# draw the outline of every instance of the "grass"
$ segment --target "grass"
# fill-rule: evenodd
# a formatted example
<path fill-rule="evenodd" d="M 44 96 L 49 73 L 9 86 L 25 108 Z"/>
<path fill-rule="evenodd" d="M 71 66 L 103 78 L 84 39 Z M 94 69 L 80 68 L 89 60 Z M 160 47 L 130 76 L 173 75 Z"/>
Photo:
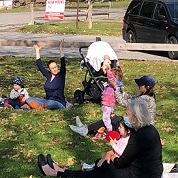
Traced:
<path fill-rule="evenodd" d="M 82 121 L 87 124 L 101 119 L 101 110 L 99 104 L 86 101 L 83 105 L 77 105 L 70 109 L 49 111 L 40 111 L 34 110 L 28 111 L 18 110 L 6 111 L 0 108 L 0 155 L 1 159 L 0 170 L 0 178 L 20 177 L 21 178 L 40 178 L 41 174 L 37 166 L 37 155 L 40 153 L 51 153 L 55 161 L 62 165 L 75 169 L 80 169 L 79 161 L 84 160 L 91 164 L 96 159 L 102 156 L 104 152 L 110 148 L 105 141 L 92 141 L 90 135 L 86 138 L 81 137 L 75 133 L 71 132 L 68 125 L 75 123 L 75 116 L 79 115 Z M 163 148 L 163 162 L 178 162 L 178 134 L 178 112 L 177 108 L 178 92 L 178 63 L 174 62 L 148 61 L 120 60 L 120 64 L 124 72 L 124 90 L 131 94 L 138 94 L 138 90 L 133 79 L 141 76 L 145 74 L 151 74 L 156 80 L 155 92 L 157 97 L 157 108 L 156 121 L 155 125 L 159 132 L 161 137 Z M 29 92 L 30 96 L 44 97 L 44 93 L 43 86 L 45 79 L 39 72 L 36 67 L 35 62 L 33 58 L 24 58 L 2 57 L 0 61 L 1 68 L 0 73 L 0 89 L 2 94 L 8 95 L 11 89 L 11 81 L 13 77 L 20 76 L 24 79 L 25 85 Z M 81 83 L 84 78 L 85 70 L 79 70 L 80 59 L 67 59 L 67 70 L 65 94 L 69 101 L 73 103 L 73 93 L 78 88 L 83 89 Z M 119 115 L 123 115 L 124 109 L 117 105 L 115 112 Z M 42 58 L 45 64 L 50 59 Z M 53 60 L 59 60 L 55 58 Z"/>
<path fill-rule="evenodd" d="M 86 22 L 79 22 L 78 27 L 77 29 L 75 23 L 76 22 L 64 23 L 60 22 L 62 23 L 49 24 L 49 23 L 44 24 L 28 25 L 22 27 L 17 30 L 18 31 L 22 32 L 39 33 L 61 34 L 66 35 L 64 34 L 69 34 L 88 35 L 93 35 L 112 36 L 121 36 L 122 23 L 120 22 L 94 22 L 92 28 L 93 29 L 88 29 L 88 23 Z"/>

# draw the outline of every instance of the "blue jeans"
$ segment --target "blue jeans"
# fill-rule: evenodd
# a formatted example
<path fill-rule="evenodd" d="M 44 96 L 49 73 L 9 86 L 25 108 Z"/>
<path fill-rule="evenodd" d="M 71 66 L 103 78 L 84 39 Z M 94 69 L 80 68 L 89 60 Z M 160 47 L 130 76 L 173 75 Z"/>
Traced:
<path fill-rule="evenodd" d="M 27 104 L 28 103 L 32 100 L 36 101 L 37 103 L 41 105 L 41 104 L 45 104 L 45 107 L 50 110 L 55 109 L 64 109 L 65 108 L 60 102 L 53 100 L 44 99 L 40 98 L 30 97 L 27 99 L 26 100 Z"/>

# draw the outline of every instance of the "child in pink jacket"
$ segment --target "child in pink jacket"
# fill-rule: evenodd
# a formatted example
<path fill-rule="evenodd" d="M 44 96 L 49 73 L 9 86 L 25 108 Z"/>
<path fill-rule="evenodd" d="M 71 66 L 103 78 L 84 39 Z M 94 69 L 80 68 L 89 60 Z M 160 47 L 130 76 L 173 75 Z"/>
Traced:
<path fill-rule="evenodd" d="M 116 81 L 117 85 L 119 88 L 121 90 L 123 74 L 121 69 L 120 66 L 115 67 L 117 68 L 107 70 L 107 76 L 109 83 L 108 82 L 107 87 L 106 85 L 102 94 L 102 113 L 103 111 L 102 119 L 106 127 L 107 131 L 112 131 L 112 128 L 110 116 L 114 111 L 115 103 L 116 103 L 116 99 L 114 93 L 114 89 L 110 84 L 110 82 Z"/>

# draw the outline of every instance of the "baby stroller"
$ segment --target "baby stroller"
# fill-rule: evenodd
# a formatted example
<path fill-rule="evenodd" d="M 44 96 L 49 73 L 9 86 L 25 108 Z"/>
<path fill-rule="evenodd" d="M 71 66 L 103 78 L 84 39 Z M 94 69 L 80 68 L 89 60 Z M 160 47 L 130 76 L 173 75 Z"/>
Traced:
<path fill-rule="evenodd" d="M 83 90 L 76 90 L 74 93 L 74 102 L 80 104 L 84 103 L 85 94 L 89 95 L 88 96 L 88 100 L 92 100 L 94 102 L 100 102 L 101 100 L 102 93 L 104 89 L 104 84 L 108 81 L 101 68 L 102 64 L 104 60 L 103 59 L 104 55 L 108 55 L 110 57 L 111 63 L 111 68 L 115 68 L 116 67 L 118 63 L 118 59 L 116 54 L 109 44 L 106 42 L 100 41 L 99 41 L 92 43 L 89 47 L 87 46 L 83 46 L 79 48 L 79 52 L 82 58 L 81 65 L 82 68 L 86 67 L 86 72 L 84 80 L 82 83 L 84 88 Z M 84 57 L 83 51 L 87 50 L 85 49 L 88 49 L 86 57 Z M 88 73 L 90 78 L 87 80 Z"/>

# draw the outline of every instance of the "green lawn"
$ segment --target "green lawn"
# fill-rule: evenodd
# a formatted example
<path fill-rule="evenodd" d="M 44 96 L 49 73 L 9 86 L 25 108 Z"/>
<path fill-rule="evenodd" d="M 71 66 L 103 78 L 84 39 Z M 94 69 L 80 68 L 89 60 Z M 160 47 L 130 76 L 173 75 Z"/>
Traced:
<path fill-rule="evenodd" d="M 75 116 L 79 116 L 84 123 L 90 123 L 101 119 L 101 110 L 99 104 L 88 102 L 87 101 L 82 105 L 77 105 L 73 108 L 63 110 L 47 111 L 39 111 L 35 110 L 27 111 L 20 110 L 6 111 L 0 108 L 0 155 L 1 159 L 0 170 L 0 178 L 10 178 L 14 177 L 23 178 L 40 178 L 41 174 L 37 166 L 37 155 L 40 153 L 51 153 L 55 161 L 65 166 L 75 169 L 80 169 L 79 161 L 84 160 L 91 164 L 97 158 L 101 157 L 106 150 L 111 149 L 106 143 L 106 141 L 92 141 L 90 135 L 86 138 L 81 137 L 75 133 L 71 132 L 68 125 L 75 123 Z M 159 132 L 162 140 L 163 148 L 163 162 L 178 162 L 178 114 L 177 106 L 178 96 L 178 62 L 172 62 L 150 61 L 120 60 L 120 64 L 124 72 L 124 90 L 131 94 L 138 94 L 138 90 L 133 79 L 141 76 L 145 74 L 151 74 L 156 80 L 156 85 L 155 90 L 157 98 L 157 112 L 155 125 Z M 1 78 L 0 85 L 1 94 L 9 94 L 11 87 L 10 83 L 13 77 L 18 76 L 22 77 L 30 95 L 40 97 L 44 96 L 43 86 L 45 79 L 39 72 L 36 67 L 34 58 L 19 58 L 1 57 L 0 63 L 1 67 L 0 74 Z M 79 70 L 80 59 L 67 59 L 67 73 L 65 93 L 68 100 L 73 103 L 73 94 L 75 90 L 79 88 L 83 89 L 81 83 L 84 78 L 85 70 Z M 124 111 L 122 107 L 117 106 L 115 113 L 123 116 Z M 43 58 L 44 63 L 49 59 Z"/>
<path fill-rule="evenodd" d="M 64 23 L 47 23 L 43 24 L 27 25 L 20 28 L 16 31 L 27 33 L 25 32 L 35 33 L 39 33 L 58 34 L 64 34 L 62 35 L 69 34 L 88 35 L 93 35 L 112 36 L 121 36 L 121 31 L 123 23 L 121 22 L 93 22 L 93 24 L 92 29 L 88 29 L 88 22 L 79 22 L 78 24 L 78 28 L 76 28 L 76 26 L 75 22 L 66 23 L 66 22 Z"/>

